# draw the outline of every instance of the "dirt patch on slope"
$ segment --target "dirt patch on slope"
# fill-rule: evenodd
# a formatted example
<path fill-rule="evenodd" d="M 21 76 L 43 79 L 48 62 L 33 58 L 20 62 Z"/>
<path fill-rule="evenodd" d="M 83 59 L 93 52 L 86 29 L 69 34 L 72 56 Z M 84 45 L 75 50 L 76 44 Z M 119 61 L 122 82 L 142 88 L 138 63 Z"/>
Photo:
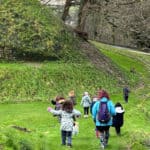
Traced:
<path fill-rule="evenodd" d="M 100 70 L 106 71 L 108 73 L 113 75 L 114 76 L 121 82 L 123 81 L 123 75 L 118 68 L 114 65 L 110 59 L 109 59 L 103 54 L 92 44 L 88 42 L 84 41 L 80 43 L 80 45 L 83 55 L 93 64 L 94 64 L 95 67 Z"/>

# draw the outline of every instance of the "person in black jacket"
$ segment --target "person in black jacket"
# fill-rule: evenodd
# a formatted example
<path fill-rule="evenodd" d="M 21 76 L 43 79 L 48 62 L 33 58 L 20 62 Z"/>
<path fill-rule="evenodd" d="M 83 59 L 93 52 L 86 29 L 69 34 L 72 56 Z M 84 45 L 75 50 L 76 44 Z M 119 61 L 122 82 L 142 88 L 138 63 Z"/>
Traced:
<path fill-rule="evenodd" d="M 118 101 L 115 105 L 115 108 L 116 114 L 117 115 L 113 116 L 113 125 L 111 126 L 115 127 L 116 133 L 118 135 L 122 134 L 121 133 L 121 127 L 123 126 L 124 122 L 124 114 L 125 112 L 122 106 Z"/>
<path fill-rule="evenodd" d="M 123 94 L 124 100 L 127 104 L 128 102 L 128 100 L 130 91 L 128 87 L 126 85 L 123 89 Z"/>

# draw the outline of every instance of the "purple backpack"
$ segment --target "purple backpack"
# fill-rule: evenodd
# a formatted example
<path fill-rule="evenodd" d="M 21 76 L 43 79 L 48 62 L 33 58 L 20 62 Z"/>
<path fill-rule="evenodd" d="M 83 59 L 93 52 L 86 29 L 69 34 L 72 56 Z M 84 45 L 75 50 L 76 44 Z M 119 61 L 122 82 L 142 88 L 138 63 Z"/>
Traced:
<path fill-rule="evenodd" d="M 98 114 L 98 119 L 100 122 L 101 123 L 108 123 L 111 118 L 111 116 L 108 109 L 107 102 L 108 101 L 104 102 L 100 102 Z"/>

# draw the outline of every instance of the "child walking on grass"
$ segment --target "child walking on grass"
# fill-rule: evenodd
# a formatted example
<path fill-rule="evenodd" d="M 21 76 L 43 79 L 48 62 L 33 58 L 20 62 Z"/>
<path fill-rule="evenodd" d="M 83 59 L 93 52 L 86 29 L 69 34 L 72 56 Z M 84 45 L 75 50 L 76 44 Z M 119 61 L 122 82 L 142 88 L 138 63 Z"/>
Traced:
<path fill-rule="evenodd" d="M 62 108 L 63 103 L 65 102 L 65 98 L 61 96 L 56 96 L 55 100 L 51 100 L 51 102 L 54 106 L 55 104 L 55 110 L 61 110 Z M 61 120 L 61 116 L 59 115 L 57 115 L 59 123 Z M 54 116 L 56 116 L 55 114 Z"/>
<path fill-rule="evenodd" d="M 89 108 L 91 104 L 91 99 L 88 93 L 89 92 L 84 92 L 84 94 L 81 101 L 81 105 L 83 106 L 84 110 L 84 117 L 88 117 L 89 113 Z"/>
<path fill-rule="evenodd" d="M 113 125 L 111 126 L 115 127 L 116 133 L 117 135 L 121 135 L 121 127 L 123 126 L 124 122 L 124 116 L 125 110 L 124 110 L 122 105 L 120 104 L 122 103 L 117 102 L 115 105 L 116 114 L 117 115 L 113 116 Z"/>
<path fill-rule="evenodd" d="M 62 106 L 62 110 L 55 110 L 50 107 L 49 106 L 47 110 L 53 114 L 56 115 L 61 115 L 61 125 L 60 130 L 61 128 L 61 133 L 62 145 L 66 145 L 66 143 L 68 147 L 72 147 L 72 139 L 73 123 L 74 123 L 73 118 L 74 116 L 78 116 L 77 117 L 81 115 L 80 111 L 73 109 L 73 103 L 69 100 L 68 100 L 64 102 Z M 67 144 L 66 142 L 67 139 Z"/>
<path fill-rule="evenodd" d="M 112 119 L 111 117 L 115 115 L 116 114 L 114 105 L 112 101 L 111 101 L 109 96 L 107 92 L 105 90 L 101 90 L 100 92 L 99 90 L 98 96 L 98 100 L 94 105 L 92 109 L 92 114 L 93 118 L 96 122 L 96 128 L 100 133 L 100 140 L 101 148 L 103 149 L 107 146 L 109 138 L 109 130 L 111 125 L 112 127 Z M 108 107 L 105 107 L 104 116 L 107 116 L 105 115 L 106 113 L 108 117 L 109 115 L 110 117 L 110 119 L 105 121 L 104 123 L 103 120 L 99 120 L 99 115 L 103 113 L 102 110 L 103 109 L 104 109 L 104 107 L 102 107 L 102 103 L 103 104 L 106 104 L 104 105 L 103 106 L 107 106 Z M 110 113 L 107 113 L 108 112 Z"/>

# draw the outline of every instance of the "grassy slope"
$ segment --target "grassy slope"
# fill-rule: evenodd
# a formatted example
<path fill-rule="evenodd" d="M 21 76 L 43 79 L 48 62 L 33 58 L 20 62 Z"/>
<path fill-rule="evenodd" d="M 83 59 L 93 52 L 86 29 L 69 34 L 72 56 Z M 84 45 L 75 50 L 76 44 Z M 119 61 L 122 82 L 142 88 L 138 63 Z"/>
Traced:
<path fill-rule="evenodd" d="M 61 91 L 66 96 L 68 91 L 72 88 L 75 88 L 77 94 L 78 102 L 80 101 L 83 91 L 87 90 L 93 95 L 97 87 L 101 86 L 105 88 L 111 93 L 111 97 L 114 102 L 121 101 L 126 111 L 125 116 L 125 123 L 122 129 L 122 137 L 117 137 L 114 131 L 114 128 L 111 128 L 111 135 L 109 143 L 108 150 L 127 150 L 125 149 L 139 150 L 150 149 L 144 146 L 149 144 L 150 127 L 147 125 L 150 123 L 149 104 L 150 104 L 149 99 L 149 74 L 146 68 L 143 64 L 143 61 L 137 63 L 137 59 L 142 59 L 146 62 L 149 62 L 149 56 L 137 54 L 135 59 L 135 53 L 122 51 L 109 47 L 105 45 L 96 43 L 97 46 L 102 49 L 103 53 L 112 59 L 125 74 L 126 81 L 130 81 L 131 91 L 132 91 L 129 100 L 129 104 L 124 104 L 122 97 L 121 88 L 116 81 L 109 76 L 96 70 L 89 64 L 85 64 L 81 65 L 77 64 L 48 63 L 40 65 L 36 64 L 31 66 L 26 64 L 7 64 L 5 63 L 0 65 L 1 73 L 0 77 L 2 85 L 1 94 L 2 93 L 5 88 L 5 93 L 10 92 L 10 98 L 5 100 L 9 102 L 11 101 L 15 101 L 21 98 L 26 100 L 26 96 L 30 102 L 30 92 L 27 96 L 24 91 L 30 89 L 32 94 L 34 90 L 38 93 L 32 96 L 35 101 L 37 96 L 41 100 L 46 102 L 44 103 L 39 102 L 29 103 L 7 104 L 0 104 L 0 123 L 1 121 L 0 130 L 0 146 L 5 145 L 5 149 L 21 149 L 25 148 L 37 150 L 43 149 L 44 150 L 68 149 L 60 146 L 59 124 L 56 118 L 47 113 L 46 109 L 49 104 L 45 100 L 54 96 Z M 94 124 L 91 118 L 85 119 L 82 117 L 78 119 L 80 126 L 80 134 L 73 139 L 74 150 L 84 150 L 82 149 L 95 150 L 99 148 L 99 140 L 97 140 L 94 134 Z M 33 132 L 27 133 L 15 130 L 10 125 L 16 125 L 25 127 Z M 130 67 L 134 65 L 136 69 L 136 75 L 130 74 Z M 12 95 L 19 85 L 18 96 L 21 92 L 22 94 L 18 99 L 15 94 L 14 97 Z M 77 108 L 83 112 L 82 107 L 78 104 Z M 41 87 L 39 91 L 37 89 L 37 83 Z M 50 86 L 56 80 L 56 85 Z M 13 70 L 17 70 L 17 74 L 13 73 Z M 8 89 L 13 85 L 15 88 Z M 1 102 L 4 97 L 1 95 Z M 3 74 L 7 71 L 7 76 Z M 65 81 L 63 77 L 67 77 Z M 29 84 L 30 79 L 32 84 Z M 106 84 L 110 85 L 107 88 Z M 12 94 L 9 90 L 12 89 Z M 54 74 L 55 78 L 52 78 Z M 88 82 L 88 87 L 86 86 Z"/>
<path fill-rule="evenodd" d="M 28 101 L 47 101 L 53 98 L 58 94 L 63 94 L 61 95 L 67 96 L 68 92 L 73 89 L 77 92 L 77 97 L 82 95 L 85 90 L 88 90 L 93 95 L 98 87 L 102 86 L 112 92 L 116 92 L 118 90 L 113 88 L 113 85 L 118 83 L 112 76 L 94 68 L 94 66 L 89 63 L 83 64 L 72 63 L 68 64 L 60 62 L 50 62 L 48 63 L 37 64 L 23 63 L 1 63 L 0 66 L 1 71 L 0 73 L 1 89 L 0 98 L 0 102 L 5 102 Z"/>

